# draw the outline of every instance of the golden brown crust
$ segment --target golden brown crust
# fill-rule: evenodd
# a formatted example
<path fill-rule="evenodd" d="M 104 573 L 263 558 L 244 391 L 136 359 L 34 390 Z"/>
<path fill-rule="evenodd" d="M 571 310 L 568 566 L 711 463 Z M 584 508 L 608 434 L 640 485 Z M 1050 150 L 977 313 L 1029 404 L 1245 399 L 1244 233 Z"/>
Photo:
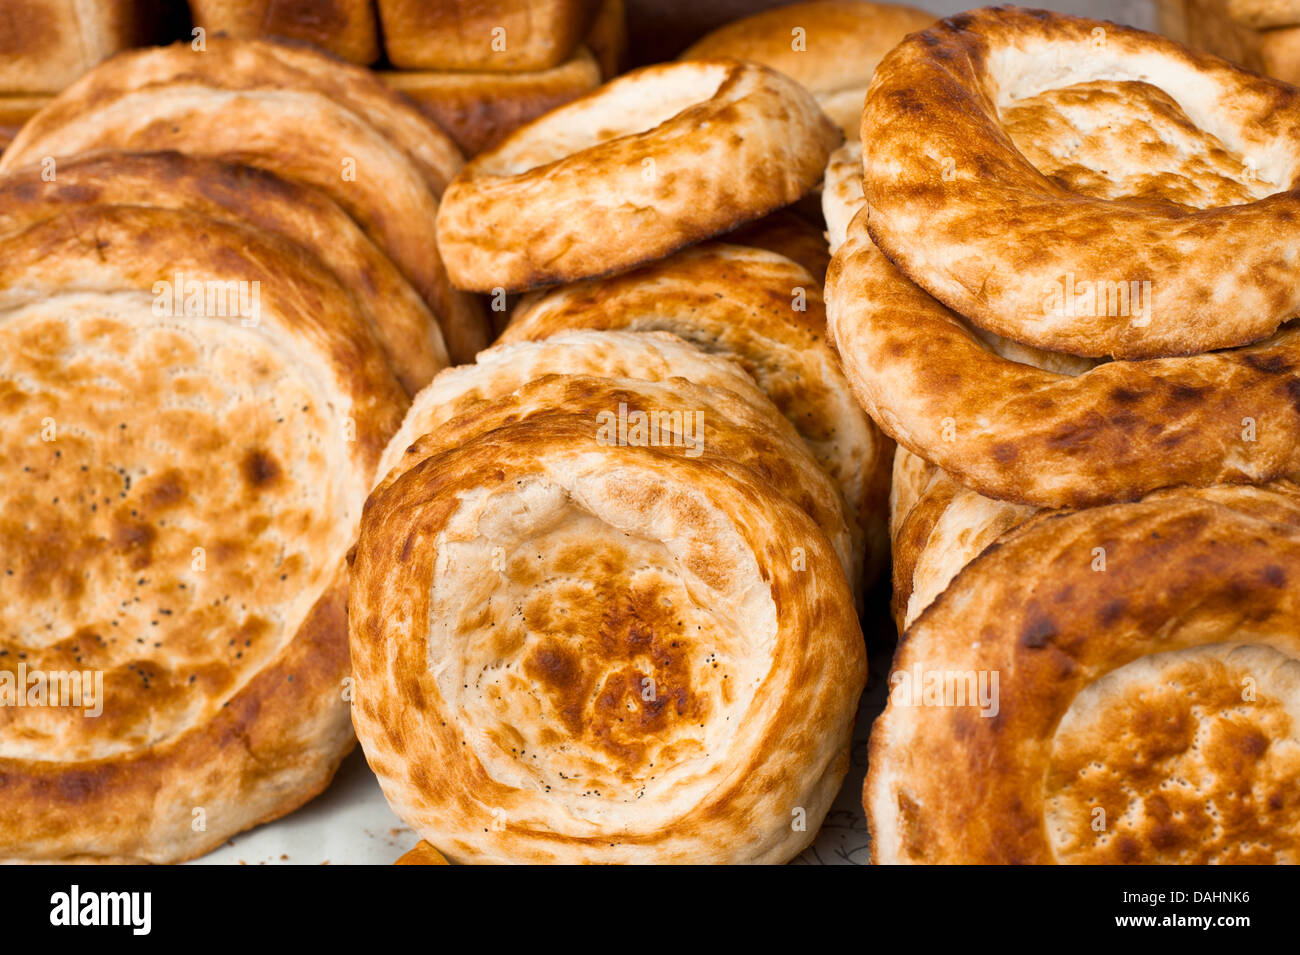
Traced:
<path fill-rule="evenodd" d="M 864 111 L 865 187 L 872 236 L 900 271 L 982 329 L 1042 348 L 1086 356 L 1159 357 L 1235 346 L 1265 338 L 1300 309 L 1300 295 L 1283 264 L 1295 256 L 1300 197 L 1291 188 L 1300 164 L 1300 92 L 1152 34 L 1091 20 L 1005 6 L 961 14 L 911 37 L 886 57 L 878 71 Z M 1145 307 L 1119 298 L 1137 282 Z"/>
<path fill-rule="evenodd" d="M 430 71 L 387 71 L 377 74 L 388 86 L 410 98 L 423 114 L 448 133 L 468 157 L 496 145 L 516 128 L 598 87 L 602 81 L 598 62 L 581 46 L 569 60 L 548 70 L 510 73 Z"/>
<path fill-rule="evenodd" d="M 447 351 L 433 315 L 395 266 L 361 231 L 350 217 L 324 194 L 253 167 L 170 153 L 105 153 L 59 161 L 55 179 L 47 182 L 39 165 L 0 176 L 0 231 L 9 232 L 64 211 L 95 205 L 133 205 L 184 210 L 283 236 L 316 256 L 355 299 L 401 384 L 412 395 L 448 364 Z"/>
<path fill-rule="evenodd" d="M 790 76 L 814 94 L 825 113 L 842 129 L 847 139 L 858 138 L 862 107 L 872 75 L 881 58 L 908 34 L 931 25 L 935 16 L 908 6 L 844 0 L 815 0 L 767 10 L 727 23 L 692 44 L 678 59 L 736 58 L 761 63 Z"/>
<path fill-rule="evenodd" d="M 193 24 L 213 33 L 221 32 L 235 38 L 281 37 L 310 43 L 354 63 L 368 65 L 379 58 L 380 51 L 376 16 L 370 0 L 225 0 L 188 0 Z"/>
<path fill-rule="evenodd" d="M 1300 767 L 1300 681 L 1296 677 L 1300 635 L 1300 488 L 1284 482 L 1259 488 L 1237 486 L 1160 491 L 1139 502 L 1034 517 L 982 553 L 911 626 L 895 660 L 890 704 L 873 729 L 865 794 L 874 862 L 971 863 L 1294 863 L 1300 856 L 1300 802 L 1293 784 Z M 997 690 L 977 706 L 917 694 L 922 683 L 948 672 Z"/>
<path fill-rule="evenodd" d="M 546 70 L 562 62 L 571 55 L 590 24 L 596 4 L 593 0 L 531 0 L 526 5 L 510 0 L 376 0 L 389 61 L 398 68 L 505 72 Z"/>
<path fill-rule="evenodd" d="M 449 865 L 445 857 L 426 841 L 421 840 L 413 848 L 396 860 L 395 865 Z"/>
<path fill-rule="evenodd" d="M 602 446 L 588 418 L 557 413 L 504 426 L 425 460 L 370 498 L 356 552 L 349 612 L 356 691 L 353 721 L 390 804 L 407 823 L 454 862 L 783 862 L 812 838 L 847 769 L 849 736 L 866 669 L 862 638 L 839 564 L 824 537 L 806 516 L 748 471 L 708 452 L 693 460 L 670 448 Z M 793 540 L 807 546 L 801 572 L 786 559 Z"/>
<path fill-rule="evenodd" d="M 66 90 L 26 126 L 0 160 L 0 169 L 11 169 L 49 157 L 96 150 L 158 151 L 173 150 L 256 166 L 321 189 L 349 213 L 407 276 L 439 319 L 451 358 L 464 361 L 487 343 L 486 324 L 479 304 L 451 288 L 436 247 L 437 190 L 458 161 L 456 147 L 415 110 L 363 69 L 291 44 L 210 38 L 201 53 L 184 44 L 120 55 Z"/>
<path fill-rule="evenodd" d="M 952 476 L 901 447 L 895 456 L 894 479 L 891 494 L 891 532 L 894 580 L 891 611 L 900 634 L 945 589 L 958 572 L 1006 532 L 1028 520 L 1036 512 L 1035 508 L 987 498 L 957 483 Z"/>
<path fill-rule="evenodd" d="M 852 220 L 848 239 L 832 260 L 827 282 L 828 318 L 850 385 L 873 419 L 898 443 L 953 474 L 960 482 L 990 497 L 1037 506 L 1080 506 L 1134 498 L 1162 486 L 1265 481 L 1300 472 L 1300 391 L 1295 372 L 1300 366 L 1300 328 L 1292 324 L 1261 344 L 1186 357 L 1102 363 L 1085 371 L 1063 367 L 1048 371 L 1028 363 L 1052 358 L 1040 352 L 1007 359 L 955 315 L 897 272 L 866 234 L 865 212 Z"/>
<path fill-rule="evenodd" d="M 819 286 L 823 286 L 830 259 L 824 232 L 804 216 L 787 208 L 779 210 L 735 230 L 720 238 L 728 244 L 752 247 L 773 252 L 795 262 L 815 278 Z"/>
<path fill-rule="evenodd" d="M 827 336 L 824 307 L 818 286 L 807 272 L 781 255 L 712 242 L 615 277 L 528 295 L 520 300 L 500 341 L 504 343 L 542 339 L 577 328 L 672 332 L 711 353 L 730 358 L 748 372 L 799 433 L 821 466 L 835 479 L 847 504 L 858 545 L 866 548 L 864 585 L 873 581 L 886 560 L 888 548 L 885 512 L 892 447 L 857 404 Z"/>
<path fill-rule="evenodd" d="M 806 92 L 784 76 L 760 66 L 729 61 L 694 61 L 648 67 L 632 72 L 512 133 L 503 143 L 471 160 L 448 189 L 439 212 L 438 238 L 456 287 L 482 291 L 523 289 L 620 271 L 747 222 L 796 200 L 815 184 L 839 135 Z"/>
<path fill-rule="evenodd" d="M 169 862 L 203 854 L 240 830 L 291 811 L 324 787 L 352 743 L 341 683 L 347 674 L 344 559 L 382 446 L 397 425 L 406 400 L 350 296 L 315 259 L 290 242 L 198 215 L 172 210 L 101 206 L 71 211 L 0 239 L 0 402 L 5 418 L 0 464 L 7 478 L 0 508 L 2 670 L 101 672 L 101 716 L 64 706 L 0 706 L 0 854 L 10 859 Z M 192 281 L 256 283 L 256 311 L 187 313 L 158 284 Z"/>
<path fill-rule="evenodd" d="M 102 60 L 131 45 L 141 37 L 143 25 L 136 19 L 143 14 L 138 4 L 129 0 L 110 0 L 89 4 L 68 0 L 17 0 L 5 4 L 0 13 L 0 93 L 56 93 Z"/>

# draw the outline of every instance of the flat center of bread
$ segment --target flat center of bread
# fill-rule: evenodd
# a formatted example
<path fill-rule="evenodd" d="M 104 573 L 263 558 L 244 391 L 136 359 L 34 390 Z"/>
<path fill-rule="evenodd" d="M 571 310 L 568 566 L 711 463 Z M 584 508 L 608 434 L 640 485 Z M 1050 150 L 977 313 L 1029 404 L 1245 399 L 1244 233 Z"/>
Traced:
<path fill-rule="evenodd" d="M 1262 645 L 1218 644 L 1145 657 L 1108 674 L 1078 695 L 1061 721 L 1053 742 L 1044 796 L 1049 837 L 1058 860 L 1065 863 L 1263 864 L 1300 862 L 1300 744 L 1300 662 Z"/>
<path fill-rule="evenodd" d="M 144 293 L 68 294 L 0 312 L 0 403 L 6 418 L 0 452 L 0 673 L 13 682 L 25 671 L 22 703 L 0 685 L 0 755 L 11 759 L 75 761 L 108 757 L 165 742 L 210 717 L 287 644 L 332 576 L 347 545 L 338 515 L 348 509 L 347 498 L 324 475 L 340 473 L 334 414 L 314 400 L 305 371 L 288 363 L 263 337 L 222 319 L 152 316 L 153 297 Z M 102 674 L 102 715 L 87 717 L 88 705 L 28 705 L 73 672 L 92 682 Z"/>
<path fill-rule="evenodd" d="M 1052 89 L 1004 105 L 1000 112 L 1003 126 L 1019 150 L 1050 180 L 1071 191 L 1109 200 L 1126 199 L 1163 200 L 1198 209 L 1237 205 L 1261 199 L 1288 187 L 1268 180 L 1252 157 L 1242 155 L 1193 122 L 1171 95 L 1156 86 L 1142 81 L 1098 80 Z"/>
<path fill-rule="evenodd" d="M 466 499 L 439 543 L 432 590 L 429 664 L 450 711 L 461 714 L 463 739 L 492 778 L 513 788 L 546 792 L 574 823 L 623 819 L 636 828 L 652 826 L 661 807 L 702 798 L 713 785 L 703 779 L 745 727 L 744 715 L 773 662 L 775 610 L 752 557 L 731 524 L 700 497 L 631 476 L 610 475 L 566 489 L 546 479 L 525 480 L 511 490 Z M 627 518 L 627 502 L 653 516 L 649 521 Z"/>

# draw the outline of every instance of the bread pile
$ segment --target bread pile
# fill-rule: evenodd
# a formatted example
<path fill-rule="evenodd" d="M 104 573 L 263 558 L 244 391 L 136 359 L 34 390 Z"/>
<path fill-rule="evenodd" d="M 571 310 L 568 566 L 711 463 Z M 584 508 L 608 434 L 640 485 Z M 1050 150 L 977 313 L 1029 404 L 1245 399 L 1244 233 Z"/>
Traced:
<path fill-rule="evenodd" d="M 243 829 L 293 810 L 324 788 L 355 740 L 350 722 L 346 560 L 383 451 L 414 393 L 449 363 L 444 337 L 473 353 L 485 339 L 476 303 L 450 288 L 435 252 L 436 199 L 461 162 L 453 143 L 365 71 L 295 46 L 214 38 L 201 51 L 187 46 L 123 53 L 80 79 L 30 122 L 0 162 L 0 397 L 6 494 L 0 500 L 0 655 L 5 661 L 0 726 L 0 782 L 4 803 L 0 856 L 16 860 L 169 862 L 203 854 Z M 331 147 L 304 136 L 305 123 Z"/>
<path fill-rule="evenodd" d="M 1157 0 L 1159 29 L 1165 34 L 1196 49 L 1205 50 L 1228 59 L 1251 70 L 1273 76 L 1293 84 L 1300 81 L 1300 4 L 1290 0 Z"/>
<path fill-rule="evenodd" d="M 1037 11 L 995 7 L 953 17 L 903 42 L 880 63 L 863 111 L 861 177 L 844 157 L 829 170 L 823 196 L 836 251 L 827 276 L 828 318 L 853 389 L 872 416 L 898 444 L 891 500 L 896 614 L 904 635 L 890 678 L 890 704 L 873 729 L 865 797 L 875 862 L 1295 862 L 1300 695 L 1300 508 L 1300 416 L 1295 285 L 1299 93 L 1142 31 Z"/>
<path fill-rule="evenodd" d="M 520 293 L 500 341 L 469 365 L 442 372 L 418 396 L 380 466 L 386 476 L 367 504 L 353 564 L 350 610 L 357 733 L 394 811 L 451 861 L 785 862 L 811 841 L 847 770 L 849 740 L 867 663 L 854 605 L 884 563 L 888 445 L 855 402 L 828 338 L 819 279 L 827 258 L 814 226 L 787 209 L 815 185 L 840 134 L 805 89 L 767 67 L 730 60 L 692 60 L 634 71 L 522 128 L 466 165 L 444 195 L 437 236 L 455 285 L 488 293 Z"/>
<path fill-rule="evenodd" d="M 568 1 L 301 5 L 193 0 L 199 32 L 183 44 L 118 53 L 45 103 L 0 158 L 0 757 L 0 859 L 178 862 L 312 799 L 358 739 L 391 807 L 423 840 L 402 862 L 788 862 L 812 842 L 844 780 L 868 662 L 860 614 L 890 557 L 898 647 L 862 793 L 877 863 L 1293 862 L 1300 852 L 1300 566 L 1300 91 L 1155 35 L 1107 23 L 1003 6 L 937 21 L 910 8 L 816 0 L 731 23 L 669 62 L 597 83 L 599 51 L 617 50 L 621 4 Z M 1263 28 L 1266 7 L 1229 4 Z"/>

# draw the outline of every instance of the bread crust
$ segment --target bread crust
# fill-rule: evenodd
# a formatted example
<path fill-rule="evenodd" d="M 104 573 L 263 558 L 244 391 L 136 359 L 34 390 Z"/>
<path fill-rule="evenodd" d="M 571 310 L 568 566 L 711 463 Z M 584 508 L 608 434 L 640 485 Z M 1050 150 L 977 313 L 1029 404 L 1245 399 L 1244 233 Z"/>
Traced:
<path fill-rule="evenodd" d="M 511 73 L 432 71 L 387 71 L 377 74 L 388 86 L 409 98 L 423 114 L 448 133 L 466 156 L 473 156 L 496 145 L 516 128 L 598 87 L 601 82 L 601 67 L 586 48 L 580 47 L 567 61 L 547 70 Z"/>
<path fill-rule="evenodd" d="M 450 362 L 435 318 L 405 278 L 344 211 L 323 193 L 276 176 L 259 168 L 173 153 L 110 153 L 70 158 L 58 164 L 56 179 L 47 182 L 40 166 L 16 170 L 0 177 L 0 232 L 9 232 L 62 212 L 94 205 L 124 205 L 178 209 L 280 235 L 302 247 L 326 265 L 359 306 L 395 373 L 409 395 L 417 391 Z"/>
<path fill-rule="evenodd" d="M 921 30 L 933 23 L 935 16 L 909 6 L 845 0 L 815 0 L 778 7 L 732 21 L 702 37 L 681 54 L 678 59 L 732 58 L 761 63 L 790 76 L 813 93 L 822 109 L 841 128 L 847 139 L 858 139 L 863 104 L 872 75 L 881 58 L 911 32 Z"/>
<path fill-rule="evenodd" d="M 438 317 L 451 358 L 464 361 L 487 344 L 486 322 L 479 303 L 451 288 L 437 249 L 435 230 L 439 190 L 460 160 L 456 146 L 409 105 L 363 69 L 292 44 L 217 38 L 208 39 L 205 51 L 195 51 L 185 44 L 124 54 L 106 63 L 69 88 L 26 125 L 0 160 L 0 170 L 76 153 L 97 150 L 155 151 L 169 150 L 252 165 L 320 189 L 346 210 L 393 260 Z"/>
<path fill-rule="evenodd" d="M 544 70 L 561 63 L 571 55 L 590 24 L 596 7 L 596 0 L 531 0 L 527 5 L 508 0 L 376 0 L 388 58 L 397 68 L 505 72 Z"/>
<path fill-rule="evenodd" d="M 1039 509 L 988 498 L 960 485 L 947 473 L 900 447 L 895 456 L 893 490 L 891 494 L 891 532 L 894 580 L 891 611 L 900 634 L 904 632 L 916 618 L 947 587 L 957 573 L 1006 532 L 1026 521 Z"/>
<path fill-rule="evenodd" d="M 849 737 L 867 663 L 852 601 L 834 553 L 811 520 L 749 471 L 708 452 L 694 459 L 661 448 L 601 446 L 588 417 L 555 413 L 506 425 L 427 458 L 370 498 L 353 566 L 350 619 L 356 690 L 353 718 L 367 755 L 395 812 L 453 862 L 783 862 L 811 840 L 847 769 Z M 477 594 L 445 589 L 453 566 L 479 575 L 476 558 L 448 563 L 453 539 L 463 541 L 467 518 L 502 551 L 506 577 Z M 536 493 L 572 503 L 573 531 L 560 524 L 541 551 L 523 539 L 549 530 L 543 513 L 513 524 L 510 495 Z M 519 631 L 491 598 L 517 586 L 531 592 L 528 631 Z M 551 561 L 576 566 L 602 560 L 605 573 L 570 577 L 574 590 L 555 589 Z M 502 637 L 500 665 L 480 674 L 477 647 L 494 631 Z M 798 573 L 782 555 L 793 540 L 808 542 L 806 570 Z M 681 598 L 680 588 L 698 588 L 696 602 L 665 611 L 661 597 Z M 605 689 L 594 706 L 584 691 L 590 679 Z M 658 686 L 649 704 L 628 687 Z M 583 624 L 595 606 L 605 623 L 589 629 Z M 655 556 L 670 541 L 681 561 Z M 443 612 L 446 598 L 461 604 L 453 620 Z M 457 502 L 479 501 L 474 519 Z M 625 658 L 624 637 L 641 647 Z M 804 810 L 807 831 L 790 822 Z M 498 715 L 481 705 L 488 692 Z M 586 767 L 570 774 L 575 757 Z"/>
<path fill-rule="evenodd" d="M 535 342 L 502 343 L 480 354 L 477 364 L 457 367 L 438 376 L 416 399 L 381 460 L 380 473 L 387 482 L 433 452 L 502 423 L 559 409 L 567 414 L 586 413 L 593 426 L 603 411 L 613 413 L 621 407 L 649 415 L 665 411 L 699 412 L 697 439 L 708 451 L 748 468 L 811 516 L 832 543 L 855 594 L 859 595 L 863 568 L 861 535 L 839 490 L 774 405 L 732 362 L 696 351 L 685 342 L 660 333 L 579 332 Z"/>
<path fill-rule="evenodd" d="M 406 400 L 351 297 L 315 259 L 288 241 L 191 213 L 157 208 L 98 206 L 66 212 L 0 239 L 5 443 L 0 459 L 11 476 L 0 508 L 7 573 L 0 581 L 6 635 L 3 669 L 13 672 L 22 653 L 29 669 L 100 671 L 104 682 L 101 716 L 52 707 L 0 707 L 0 856 L 25 861 L 175 862 L 210 851 L 238 831 L 289 812 L 323 789 L 353 742 L 341 686 L 348 673 L 345 558 L 382 445 L 397 426 Z M 175 281 L 177 272 L 196 280 L 258 282 L 259 310 L 254 318 L 158 314 L 158 283 Z M 60 429 L 50 443 L 32 442 L 30 428 L 45 417 Z"/>
<path fill-rule="evenodd" d="M 727 244 L 708 243 L 618 276 L 526 295 L 517 303 L 500 343 L 542 339 L 574 329 L 660 330 L 680 336 L 703 350 L 734 360 L 754 379 L 803 439 L 823 469 L 836 481 L 847 507 L 857 548 L 865 551 L 863 587 L 870 586 L 887 559 L 888 543 L 884 517 L 892 447 L 856 402 L 827 334 L 824 306 L 817 283 L 804 269 L 780 255 Z"/>
<path fill-rule="evenodd" d="M 814 185 L 840 135 L 809 95 L 789 79 L 764 67 L 730 61 L 692 61 L 635 70 L 515 131 L 502 144 L 470 160 L 444 195 L 438 218 L 438 238 L 454 284 L 463 289 L 513 291 L 620 271 L 752 220 L 798 199 Z"/>
<path fill-rule="evenodd" d="M 214 0 L 188 0 L 194 25 L 215 33 L 223 33 L 235 38 L 282 37 L 309 43 L 359 65 L 373 64 L 380 56 L 377 19 L 371 0 Z"/>
<path fill-rule="evenodd" d="M 897 271 L 867 235 L 866 210 L 852 219 L 848 240 L 832 259 L 827 285 L 827 317 L 850 384 L 872 418 L 895 441 L 954 475 L 960 482 L 990 497 L 1034 506 L 1073 507 L 1133 499 L 1162 486 L 1268 481 L 1300 472 L 1300 392 L 1295 381 L 1300 362 L 1300 328 L 1289 326 L 1263 343 L 1218 352 L 1145 361 L 1116 361 L 1079 369 L 1037 350 L 1017 351 L 1012 359 L 998 353 L 1016 344 L 987 339 Z"/>
<path fill-rule="evenodd" d="M 873 863 L 1294 863 L 1300 855 L 1300 809 L 1292 789 L 1298 762 L 1294 714 L 1300 706 L 1300 684 L 1294 676 L 1300 644 L 1300 486 L 1282 482 L 1267 486 L 1164 490 L 1139 501 L 1080 511 L 1039 514 L 1009 533 L 966 566 L 909 628 L 894 662 L 895 675 L 948 672 L 999 675 L 996 714 L 981 715 L 973 706 L 925 704 L 906 694 L 893 699 L 873 729 L 864 799 L 872 835 Z"/>
<path fill-rule="evenodd" d="M 1292 186 L 1300 167 L 1300 91 L 1148 33 L 1106 23 L 1010 6 L 963 13 L 912 36 L 884 59 L 876 75 L 864 112 L 865 186 L 872 238 L 905 275 L 982 329 L 1040 348 L 1090 357 L 1145 358 L 1198 353 L 1262 340 L 1300 310 L 1300 295 L 1285 265 L 1300 253 L 1294 222 L 1300 201 Z M 1085 144 L 1110 171 L 1104 174 L 1061 153 L 1072 134 L 1052 124 L 1073 111 L 1095 118 L 1101 112 L 1139 142 L 1123 147 L 1095 129 Z M 1146 320 L 1136 319 L 1119 300 L 1075 306 L 1052 292 L 1077 281 L 1122 287 L 1150 282 Z M 1152 115 L 1181 138 L 1177 148 L 1151 135 Z M 1023 106 L 1024 125 L 1012 130 L 1006 114 Z"/>

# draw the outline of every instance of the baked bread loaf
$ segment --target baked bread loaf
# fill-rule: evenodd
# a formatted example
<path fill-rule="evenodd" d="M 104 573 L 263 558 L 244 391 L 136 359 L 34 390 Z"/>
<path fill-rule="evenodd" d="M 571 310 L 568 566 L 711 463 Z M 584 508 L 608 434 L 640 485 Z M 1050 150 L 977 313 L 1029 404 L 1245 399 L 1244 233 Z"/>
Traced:
<path fill-rule="evenodd" d="M 377 21 L 371 0 L 332 0 L 328 3 L 303 0 L 189 0 L 193 24 L 212 33 L 222 33 L 240 39 L 279 37 L 308 42 L 354 63 L 365 65 L 375 62 L 380 55 Z"/>
<path fill-rule="evenodd" d="M 733 360 L 752 377 L 796 430 L 823 469 L 835 480 L 845 501 L 858 551 L 865 545 L 865 584 L 869 586 L 887 559 L 888 545 L 885 511 L 892 447 L 857 404 L 829 340 L 819 287 L 808 273 L 790 260 L 767 251 L 711 242 L 616 277 L 527 295 L 518 302 L 500 343 L 540 340 L 578 328 L 671 332 L 707 351 Z"/>
<path fill-rule="evenodd" d="M 348 674 L 345 559 L 381 449 L 398 425 L 406 399 L 350 295 L 309 254 L 286 240 L 192 213 L 158 208 L 99 206 L 70 211 L 0 238 L 0 390 L 3 394 L 0 611 L 7 706 L 0 706 L 0 857 L 22 861 L 175 862 L 207 852 L 243 829 L 288 813 L 324 788 L 353 741 L 343 683 Z M 25 678 L 26 706 L 12 699 L 18 679 Z"/>
<path fill-rule="evenodd" d="M 601 82 L 601 68 L 588 50 L 580 46 L 572 57 L 560 65 L 541 71 L 521 72 L 385 71 L 378 75 L 389 87 L 407 96 L 423 114 L 448 133 L 466 155 L 472 156 L 497 144 L 516 128 L 598 87 Z"/>
<path fill-rule="evenodd" d="M 0 233 L 11 232 L 62 212 L 97 205 L 125 205 L 180 209 L 278 235 L 297 244 L 320 260 L 352 297 L 401 384 L 411 395 L 429 382 L 437 371 L 448 366 L 447 351 L 432 313 L 390 260 L 370 241 L 349 216 L 322 192 L 285 180 L 257 168 L 171 153 L 109 153 L 61 160 L 55 178 L 47 182 L 39 165 L 0 176 Z"/>
<path fill-rule="evenodd" d="M 681 453 L 699 456 L 705 449 L 748 468 L 806 512 L 829 538 L 855 591 L 862 574 L 861 535 L 836 486 L 778 410 L 739 368 L 727 360 L 705 354 L 669 334 L 589 331 L 564 334 L 538 342 L 502 343 L 479 354 L 477 364 L 460 366 L 440 374 L 416 399 L 381 460 L 380 474 L 390 476 L 430 454 L 433 445 L 452 440 L 452 419 L 461 420 L 461 430 L 489 430 L 488 422 L 546 413 L 558 409 L 570 414 L 586 412 L 595 429 L 605 411 L 630 422 L 622 428 L 628 434 L 638 413 L 650 424 L 677 432 L 685 426 Z"/>
<path fill-rule="evenodd" d="M 806 91 L 789 79 L 764 67 L 730 61 L 692 61 L 635 70 L 515 131 L 503 143 L 469 161 L 445 193 L 438 217 L 438 240 L 456 287 L 480 291 L 514 291 L 620 271 L 735 227 L 795 201 L 815 185 L 839 134 Z"/>
<path fill-rule="evenodd" d="M 783 862 L 810 843 L 846 772 L 852 723 L 866 672 L 865 652 L 851 597 L 833 549 L 807 516 L 749 470 L 707 449 L 697 458 L 668 447 L 617 446 L 601 441 L 590 415 L 551 411 L 485 431 L 432 435 L 441 449 L 377 489 L 367 506 L 353 566 L 349 613 L 355 685 L 354 721 L 368 759 L 397 815 L 453 862 Z M 797 571 L 789 558 L 792 545 L 806 548 Z M 594 397 L 600 379 L 586 379 Z"/>
<path fill-rule="evenodd" d="M 1090 357 L 1147 358 L 1223 349 L 1265 339 L 1300 310 L 1300 294 L 1285 264 L 1300 255 L 1300 235 L 1291 225 L 1300 207 L 1293 183 L 1300 164 L 1300 91 L 1184 48 L 1164 37 L 1097 21 L 1004 6 L 958 15 L 908 39 L 882 61 L 864 111 L 865 183 L 872 236 L 889 259 L 914 282 L 983 329 L 1036 347 Z"/>
<path fill-rule="evenodd" d="M 35 0 L 35 2 L 7 3 L 0 7 L 0 94 L 21 93 L 55 93 L 71 83 L 102 60 L 145 39 L 154 12 L 150 5 L 128 0 L 103 0 L 90 4 L 67 0 Z"/>
<path fill-rule="evenodd" d="M 865 798 L 875 863 L 1268 863 L 1300 861 L 1294 781 L 1300 768 L 1298 655 L 1300 646 L 1300 486 L 1282 482 L 1267 486 L 1167 490 L 1141 500 L 1076 512 L 1039 514 L 1005 535 L 964 568 L 908 629 L 895 660 L 888 708 L 873 727 Z"/>
<path fill-rule="evenodd" d="M 874 69 L 884 55 L 908 34 L 931 25 L 936 17 L 914 7 L 847 0 L 815 0 L 782 6 L 729 22 L 698 40 L 680 55 L 680 59 L 732 58 L 761 63 L 790 76 L 813 93 L 822 109 L 843 131 L 847 139 L 858 139 L 864 100 Z"/>
<path fill-rule="evenodd" d="M 534 71 L 552 68 L 571 56 L 590 24 L 597 3 L 593 0 L 488 0 L 376 0 L 389 61 L 399 69 L 487 71 Z"/>
<path fill-rule="evenodd" d="M 300 47 L 262 41 L 240 41 L 210 38 L 202 52 L 186 44 L 125 54 L 111 60 L 65 91 L 24 128 L 0 160 L 2 171 L 52 157 L 99 150 L 153 151 L 171 150 L 255 166 L 320 189 L 348 212 L 412 283 L 438 317 L 451 358 L 465 361 L 487 343 L 486 321 L 478 304 L 451 288 L 437 250 L 435 230 L 439 191 L 456 166 L 458 151 L 448 138 L 366 71 Z"/>
<path fill-rule="evenodd" d="M 965 485 L 993 498 L 1046 507 L 1076 507 L 1135 498 L 1162 486 L 1266 481 L 1296 473 L 1300 465 L 1300 418 L 1295 371 L 1300 365 L 1300 329 L 1290 324 L 1266 341 L 1240 348 L 1145 361 L 1094 362 L 1026 347 L 977 330 L 900 274 L 870 239 L 865 212 L 851 219 L 848 239 L 833 258 L 827 281 L 827 318 L 848 379 L 862 406 L 892 439 L 947 471 Z"/>

